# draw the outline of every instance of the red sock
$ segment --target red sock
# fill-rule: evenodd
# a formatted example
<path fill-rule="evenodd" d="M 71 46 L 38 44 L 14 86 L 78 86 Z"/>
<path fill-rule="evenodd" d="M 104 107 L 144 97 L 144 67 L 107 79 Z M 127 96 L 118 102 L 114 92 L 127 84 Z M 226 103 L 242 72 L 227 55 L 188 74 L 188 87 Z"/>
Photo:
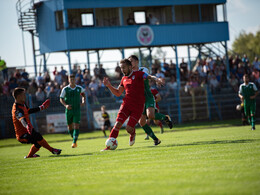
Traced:
<path fill-rule="evenodd" d="M 162 127 L 162 122 L 160 120 L 158 123 L 158 127 L 159 125 L 161 129 Z"/>
<path fill-rule="evenodd" d="M 40 148 L 36 148 L 35 145 L 32 145 L 30 150 L 27 156 L 28 157 L 32 157 L 39 149 Z"/>
<path fill-rule="evenodd" d="M 38 141 L 38 144 L 45 148 L 51 152 L 52 152 L 53 148 L 49 145 L 45 139 L 44 138 L 40 141 Z"/>
<path fill-rule="evenodd" d="M 134 127 L 132 134 L 131 132 L 131 136 L 134 136 L 136 131 L 135 132 L 135 128 Z"/>
<path fill-rule="evenodd" d="M 119 133 L 119 129 L 118 129 L 114 127 L 113 128 L 110 133 L 109 137 L 117 138 Z"/>

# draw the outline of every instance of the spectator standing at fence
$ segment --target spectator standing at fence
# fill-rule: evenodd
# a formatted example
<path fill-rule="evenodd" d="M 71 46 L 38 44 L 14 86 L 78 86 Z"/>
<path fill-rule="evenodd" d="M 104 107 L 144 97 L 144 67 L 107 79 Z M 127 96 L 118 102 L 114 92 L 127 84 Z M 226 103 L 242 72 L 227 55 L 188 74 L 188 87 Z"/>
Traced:
<path fill-rule="evenodd" d="M 0 71 L 2 71 L 4 80 L 8 80 L 8 68 L 7 68 L 5 60 L 1 59 L 1 55 L 0 57 Z"/>
<path fill-rule="evenodd" d="M 255 84 L 251 82 L 249 82 L 249 77 L 246 73 L 243 77 L 243 79 L 244 83 L 240 85 L 239 90 L 238 96 L 239 96 L 241 100 L 244 104 L 244 108 L 246 117 L 248 118 L 251 124 L 251 130 L 255 130 L 255 119 L 256 101 L 256 97 L 258 94 L 259 93 L 257 88 Z"/>
<path fill-rule="evenodd" d="M 36 95 L 36 99 L 39 103 L 40 102 L 44 101 L 45 98 L 45 94 L 41 87 L 38 87 L 38 89 L 35 95 Z"/>
<path fill-rule="evenodd" d="M 258 70 L 259 72 L 260 70 L 260 62 L 258 61 L 258 57 L 255 57 L 255 58 L 252 64 L 253 64 L 253 68 Z"/>
<path fill-rule="evenodd" d="M 180 64 L 180 68 L 181 80 L 186 81 L 188 80 L 188 65 L 184 60 L 184 58 L 182 58 L 182 62 Z"/>
<path fill-rule="evenodd" d="M 28 94 L 35 95 L 37 91 L 38 88 L 36 83 L 34 79 L 30 82 L 28 89 L 27 88 L 27 92 Z"/>
<path fill-rule="evenodd" d="M 104 80 L 102 79 L 107 76 L 106 71 L 103 67 L 103 64 L 100 64 L 99 72 L 99 76 L 100 80 Z"/>
<path fill-rule="evenodd" d="M 23 157 L 25 158 L 29 158 L 38 157 L 40 156 L 35 153 L 42 147 L 43 147 L 48 150 L 53 154 L 59 155 L 60 154 L 62 150 L 51 147 L 48 143 L 42 136 L 41 134 L 35 131 L 30 121 L 29 114 L 30 114 L 44 110 L 48 108 L 51 101 L 47 100 L 40 106 L 35 108 L 31 108 L 30 110 L 26 104 L 26 98 L 25 89 L 21 88 L 16 88 L 13 93 L 13 98 L 14 96 L 15 102 L 12 108 L 12 117 L 15 130 L 16 137 L 17 139 L 20 143 L 33 144 L 27 156 Z"/>
<path fill-rule="evenodd" d="M 237 79 L 234 74 L 231 74 L 231 76 L 229 82 L 230 85 L 235 92 L 238 92 L 239 83 Z"/>
<path fill-rule="evenodd" d="M 95 64 L 95 67 L 93 71 L 94 73 L 94 77 L 97 78 L 99 77 L 99 71 L 98 64 Z"/>
<path fill-rule="evenodd" d="M 123 74 L 120 67 L 118 62 L 117 61 L 117 65 L 115 69 L 115 78 L 117 79 L 121 79 L 121 78 Z"/>
<path fill-rule="evenodd" d="M 55 78 L 55 76 L 58 72 L 57 67 L 54 67 L 53 75 Z"/>
<path fill-rule="evenodd" d="M 44 74 L 44 82 L 47 83 L 51 81 L 51 79 L 48 71 L 47 70 Z"/>
<path fill-rule="evenodd" d="M 58 83 L 60 85 L 61 85 L 63 81 L 62 78 L 60 71 L 59 73 L 58 71 L 54 78 L 54 81 Z"/>
<path fill-rule="evenodd" d="M 79 130 L 81 115 L 81 111 L 80 106 L 84 105 L 86 100 L 85 91 L 81 86 L 77 85 L 76 86 L 75 76 L 70 74 L 69 79 L 69 85 L 65 86 L 62 90 L 60 96 L 60 101 L 64 106 L 66 109 L 65 113 L 68 127 L 68 131 L 71 136 L 73 139 L 72 148 L 76 148 L 77 146 L 77 142 L 79 134 Z"/>
<path fill-rule="evenodd" d="M 178 84 L 177 84 L 175 76 L 171 76 L 170 81 L 171 82 L 167 82 L 166 87 L 167 87 L 167 91 L 165 97 L 166 99 L 172 92 L 175 96 L 175 93 L 178 87 Z"/>
<path fill-rule="evenodd" d="M 27 73 L 25 69 L 23 69 L 21 75 L 24 80 L 28 82 L 30 82 L 29 75 L 28 71 Z"/>
<path fill-rule="evenodd" d="M 97 99 L 98 87 L 99 87 L 98 82 L 96 78 L 92 78 L 92 79 L 89 85 L 89 89 L 91 90 L 91 93 L 94 104 L 99 104 L 98 97 Z"/>
<path fill-rule="evenodd" d="M 44 83 L 44 78 L 42 77 L 42 73 L 40 72 L 38 76 L 37 76 L 35 80 L 38 86 L 45 84 Z"/>
<path fill-rule="evenodd" d="M 211 92 L 214 93 L 221 91 L 220 90 L 220 86 L 219 82 L 216 77 L 215 75 L 210 79 L 209 83 L 210 89 L 211 87 Z"/>

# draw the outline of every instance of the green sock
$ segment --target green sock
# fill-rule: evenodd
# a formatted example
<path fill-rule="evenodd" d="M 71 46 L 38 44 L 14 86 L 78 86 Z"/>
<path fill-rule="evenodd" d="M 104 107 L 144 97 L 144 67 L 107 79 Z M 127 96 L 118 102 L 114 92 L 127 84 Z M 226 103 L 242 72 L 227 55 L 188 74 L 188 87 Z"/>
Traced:
<path fill-rule="evenodd" d="M 155 135 L 151 128 L 146 124 L 142 127 L 147 134 L 148 135 L 154 140 L 158 139 Z"/>
<path fill-rule="evenodd" d="M 166 116 L 163 114 L 159 113 L 155 113 L 155 120 L 165 120 Z"/>
<path fill-rule="evenodd" d="M 76 143 L 79 135 L 79 129 L 74 129 L 73 138 L 73 143 Z"/>
<path fill-rule="evenodd" d="M 71 136 L 73 139 L 73 131 L 75 130 L 69 130 L 68 128 L 68 132 Z"/>
<path fill-rule="evenodd" d="M 251 116 L 251 126 L 254 127 L 255 127 L 255 117 L 253 116 Z"/>

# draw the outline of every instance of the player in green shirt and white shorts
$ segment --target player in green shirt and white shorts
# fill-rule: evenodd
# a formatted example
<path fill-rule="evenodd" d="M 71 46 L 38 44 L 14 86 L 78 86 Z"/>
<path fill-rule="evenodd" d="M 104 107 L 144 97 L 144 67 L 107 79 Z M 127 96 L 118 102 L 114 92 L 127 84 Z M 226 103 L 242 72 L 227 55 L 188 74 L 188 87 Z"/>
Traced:
<path fill-rule="evenodd" d="M 251 82 L 249 82 L 249 77 L 246 73 L 243 77 L 243 79 L 244 83 L 240 85 L 239 90 L 239 94 L 238 94 L 241 100 L 244 104 L 244 107 L 245 115 L 249 120 L 250 124 L 251 122 L 252 130 L 255 130 L 255 117 L 256 103 L 256 99 L 255 99 L 259 92 L 255 84 Z"/>
<path fill-rule="evenodd" d="M 75 84 L 75 76 L 70 74 L 69 79 L 69 85 L 65 86 L 62 90 L 60 96 L 60 102 L 64 105 L 66 109 L 65 113 L 68 127 L 68 131 L 73 139 L 72 148 L 76 148 L 77 146 L 77 141 L 79 134 L 79 127 L 81 115 L 80 106 L 85 104 L 86 97 L 84 92 L 86 91 L 80 86 Z M 82 101 L 81 99 L 82 96 Z"/>

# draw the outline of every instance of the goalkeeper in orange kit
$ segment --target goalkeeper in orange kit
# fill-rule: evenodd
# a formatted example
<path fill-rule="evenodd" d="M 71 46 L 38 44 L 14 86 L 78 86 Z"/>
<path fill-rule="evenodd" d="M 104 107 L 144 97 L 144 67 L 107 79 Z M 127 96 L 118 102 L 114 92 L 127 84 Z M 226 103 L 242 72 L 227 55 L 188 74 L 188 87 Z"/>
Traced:
<path fill-rule="evenodd" d="M 53 154 L 55 154 L 59 155 L 62 151 L 59 149 L 52 148 L 42 136 L 41 134 L 35 131 L 31 123 L 29 118 L 29 114 L 30 114 L 47 109 L 50 103 L 49 99 L 44 102 L 41 106 L 35 108 L 31 108 L 31 109 L 25 104 L 26 100 L 25 88 L 15 88 L 13 92 L 13 96 L 15 100 L 15 103 L 13 104 L 12 111 L 12 117 L 16 135 L 17 140 L 22 143 L 31 144 L 33 144 L 28 154 L 25 158 L 39 157 L 39 155 L 35 153 L 42 147 L 40 146 L 42 146 L 48 150 Z"/>

